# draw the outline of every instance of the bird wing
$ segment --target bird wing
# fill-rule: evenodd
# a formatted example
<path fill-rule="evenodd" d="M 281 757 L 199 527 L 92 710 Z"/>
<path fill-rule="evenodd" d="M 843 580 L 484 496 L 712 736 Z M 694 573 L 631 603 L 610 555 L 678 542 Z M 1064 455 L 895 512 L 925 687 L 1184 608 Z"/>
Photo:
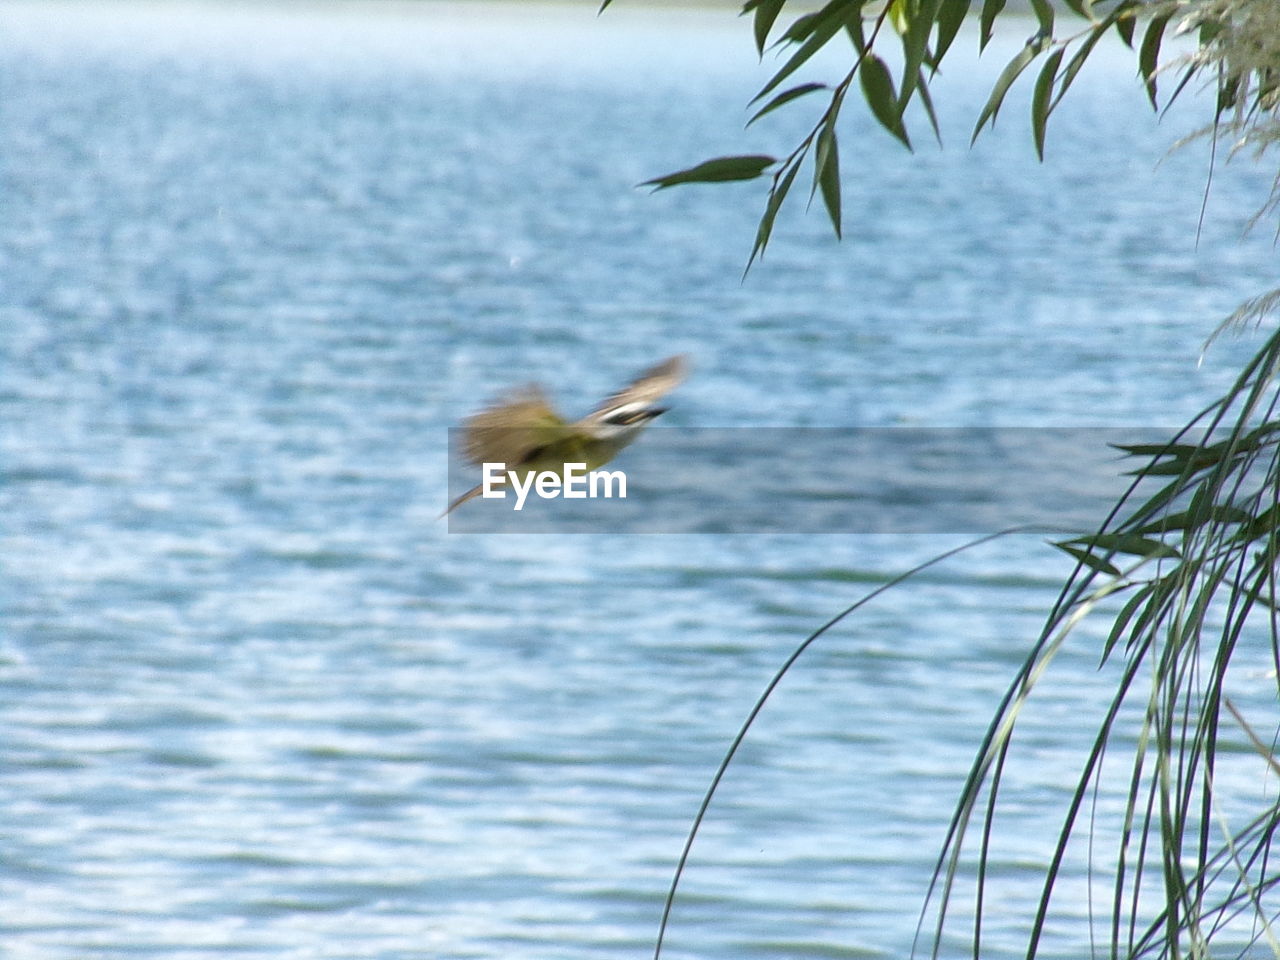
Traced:
<path fill-rule="evenodd" d="M 525 461 L 539 449 L 564 437 L 568 426 L 567 422 L 554 411 L 540 386 L 534 384 L 514 391 L 491 406 L 473 415 L 464 422 L 464 454 L 469 461 L 478 465 L 488 462 L 501 462 L 511 468 Z"/>
<path fill-rule="evenodd" d="M 653 403 L 681 383 L 687 375 L 688 363 L 685 355 L 675 355 L 642 372 L 630 383 L 602 401 L 588 418 L 593 419 L 606 412 L 622 405 L 633 403 Z"/>

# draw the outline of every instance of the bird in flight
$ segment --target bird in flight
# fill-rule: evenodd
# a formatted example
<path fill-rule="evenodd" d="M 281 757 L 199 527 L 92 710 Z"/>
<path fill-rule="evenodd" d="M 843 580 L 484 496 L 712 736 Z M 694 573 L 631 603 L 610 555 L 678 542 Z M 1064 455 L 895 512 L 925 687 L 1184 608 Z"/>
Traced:
<path fill-rule="evenodd" d="M 578 421 L 569 422 L 555 412 L 540 385 L 534 384 L 519 389 L 464 421 L 463 454 L 472 464 L 499 463 L 522 478 L 551 471 L 562 477 L 566 463 L 585 464 L 585 471 L 594 470 L 608 462 L 653 420 L 667 410 L 656 403 L 685 379 L 688 365 L 684 355 L 676 355 L 642 372 L 632 382 L 601 402 L 595 410 Z M 483 483 L 472 488 L 451 503 L 442 516 L 483 492 Z"/>

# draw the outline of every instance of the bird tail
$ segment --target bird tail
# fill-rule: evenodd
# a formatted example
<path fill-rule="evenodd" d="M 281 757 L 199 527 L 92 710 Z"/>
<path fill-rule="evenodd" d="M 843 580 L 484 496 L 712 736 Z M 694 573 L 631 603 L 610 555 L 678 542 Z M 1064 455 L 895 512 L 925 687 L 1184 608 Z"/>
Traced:
<path fill-rule="evenodd" d="M 449 506 L 439 515 L 438 519 L 446 516 L 463 503 L 481 494 L 483 490 L 483 485 L 477 485 L 451 502 Z"/>

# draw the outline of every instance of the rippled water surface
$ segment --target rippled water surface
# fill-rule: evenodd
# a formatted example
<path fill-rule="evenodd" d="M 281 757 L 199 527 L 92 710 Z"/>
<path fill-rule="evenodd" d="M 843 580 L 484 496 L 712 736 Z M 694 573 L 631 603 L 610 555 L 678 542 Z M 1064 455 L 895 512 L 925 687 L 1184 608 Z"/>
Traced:
<path fill-rule="evenodd" d="M 777 665 L 809 631 L 883 580 L 964 539 L 958 535 L 451 535 L 444 521 L 448 427 L 507 385 L 541 378 L 575 414 L 648 363 L 680 351 L 695 363 L 665 427 L 1156 427 L 1178 423 L 1223 389 L 1251 343 L 1226 339 L 1197 364 L 1203 337 L 1273 270 L 1269 237 L 1239 239 L 1267 180 L 1243 161 L 1219 171 L 1196 245 L 1206 152 L 1194 147 L 1159 163 L 1192 115 L 1151 118 L 1124 52 L 1103 49 L 1054 119 L 1046 164 L 1034 163 L 1021 99 L 970 152 L 967 127 L 1017 36 L 943 80 L 944 151 L 919 126 L 912 155 L 850 109 L 842 152 L 848 186 L 846 240 L 837 245 L 817 212 L 784 214 L 766 258 L 741 279 L 762 196 L 752 186 L 645 193 L 635 183 L 718 153 L 785 150 L 805 129 L 799 114 L 742 130 L 743 106 L 765 75 L 733 10 L 649 9 L 620 0 L 601 18 L 591 5 L 8 4 L 0 15 L 0 954 L 16 958 L 196 957 L 331 958 L 644 956 L 651 949 L 665 889 L 697 803 L 740 720 Z M 931 868 L 975 745 L 1067 568 L 1037 537 L 991 543 L 885 596 L 818 642 L 775 696 L 729 773 L 697 844 L 670 930 L 670 957 L 904 957 Z M 1016 881 L 1038 863 L 1107 684 L 1088 628 L 1030 715 L 997 873 Z M 1076 957 L 1088 942 L 1074 874 L 1049 948 Z M 1024 922 L 1013 912 L 992 924 L 993 948 L 1016 956 Z"/>

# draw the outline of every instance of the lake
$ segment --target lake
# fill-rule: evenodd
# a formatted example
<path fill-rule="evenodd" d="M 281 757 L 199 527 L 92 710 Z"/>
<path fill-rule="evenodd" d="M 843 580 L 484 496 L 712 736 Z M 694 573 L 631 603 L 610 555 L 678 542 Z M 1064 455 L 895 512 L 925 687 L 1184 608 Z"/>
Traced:
<path fill-rule="evenodd" d="M 124 3 L 12 2 L 0 10 L 0 931 L 7 958 L 575 958 L 650 955 L 667 886 L 700 798 L 749 706 L 790 651 L 824 621 L 888 578 L 1005 521 L 1001 499 L 976 521 L 947 521 L 926 460 L 906 476 L 878 465 L 898 518 L 878 527 L 758 508 L 789 501 L 788 484 L 734 488 L 748 519 L 717 529 L 714 490 L 754 471 L 681 473 L 702 430 L 787 451 L 797 430 L 939 431 L 965 451 L 964 437 L 1109 438 L 1176 427 L 1228 386 L 1257 337 L 1202 342 L 1239 301 L 1274 284 L 1270 228 L 1241 236 L 1270 179 L 1242 158 L 1217 170 L 1199 232 L 1208 145 L 1166 153 L 1199 119 L 1191 100 L 1156 122 L 1125 50 L 1103 45 L 1051 122 L 1045 163 L 1035 163 L 1022 88 L 971 150 L 968 131 L 997 72 L 1025 37 L 1017 24 L 981 60 L 959 55 L 937 88 L 944 149 L 915 117 L 909 154 L 851 103 L 844 119 L 845 239 L 836 242 L 821 210 L 787 209 L 764 257 L 743 275 L 763 197 L 761 183 L 648 192 L 635 184 L 715 155 L 788 151 L 812 120 L 809 106 L 743 128 L 748 101 L 768 75 L 733 8 L 531 3 Z M 711 806 L 677 899 L 664 957 L 906 957 L 950 812 L 991 714 L 1071 567 L 1039 533 L 988 542 L 887 593 L 816 642 L 765 708 Z M 466 533 L 467 515 L 447 523 L 450 427 L 511 385 L 542 380 L 575 416 L 646 366 L 678 352 L 694 365 L 661 424 L 618 460 L 666 520 L 618 532 Z M 1102 622 L 1086 623 L 1029 709 L 995 872 L 1010 888 L 984 957 L 1020 957 L 1024 900 L 1117 670 L 1097 668 Z M 1047 955 L 1078 958 L 1088 947 L 1086 873 L 1072 862 Z M 1265 649 L 1241 696 L 1275 697 Z M 795 493 L 817 505 L 845 495 L 835 483 Z"/>

